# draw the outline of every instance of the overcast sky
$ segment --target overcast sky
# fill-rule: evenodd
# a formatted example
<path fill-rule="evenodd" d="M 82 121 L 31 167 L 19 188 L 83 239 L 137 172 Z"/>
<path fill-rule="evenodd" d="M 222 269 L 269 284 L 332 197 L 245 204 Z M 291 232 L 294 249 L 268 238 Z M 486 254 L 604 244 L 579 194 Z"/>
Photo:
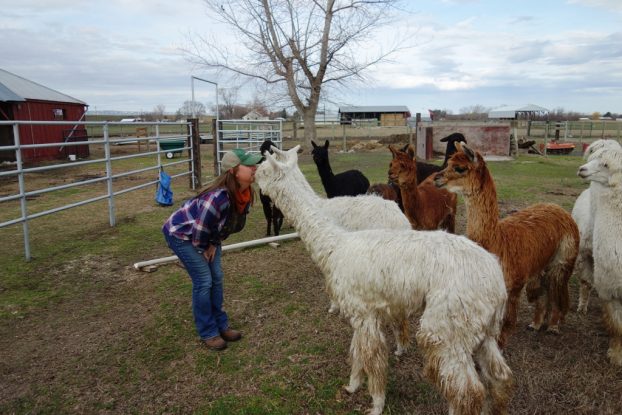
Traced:
<path fill-rule="evenodd" d="M 622 0 L 479 1 L 475 0 L 417 1 L 406 2 L 410 12 L 390 30 L 410 30 L 413 47 L 402 52 L 370 73 L 372 81 L 330 98 L 344 105 L 407 105 L 412 113 L 445 108 L 457 114 L 463 108 L 479 105 L 492 108 L 504 105 L 534 104 L 553 109 L 591 113 L 595 111 L 622 113 Z M 180 49 L 189 45 L 189 36 L 212 33 L 224 40 L 230 37 L 211 19 L 202 0 L 161 1 L 157 0 L 24 0 L 16 1 L 0 0 L 0 68 L 87 102 L 95 110 L 151 111 L 156 105 L 163 104 L 168 112 L 174 112 L 191 96 L 190 75 L 207 78 L 228 86 L 211 74 L 191 65 Z M 213 86 L 195 84 L 196 99 L 210 107 L 214 101 Z M 247 91 L 240 96 L 241 104 L 251 99 L 253 91 Z"/>

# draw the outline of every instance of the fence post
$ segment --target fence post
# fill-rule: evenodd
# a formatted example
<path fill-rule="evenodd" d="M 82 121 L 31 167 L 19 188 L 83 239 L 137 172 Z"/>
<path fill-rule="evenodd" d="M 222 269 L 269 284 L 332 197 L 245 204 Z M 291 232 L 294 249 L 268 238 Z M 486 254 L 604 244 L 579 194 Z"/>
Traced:
<path fill-rule="evenodd" d="M 199 128 L 199 119 L 191 119 L 188 125 L 189 133 L 188 141 L 191 142 L 189 153 L 190 153 L 190 167 L 192 172 L 190 176 L 190 186 L 193 190 L 197 187 L 195 186 L 202 187 L 201 178 L 201 160 L 200 141 L 201 143 Z"/>
<path fill-rule="evenodd" d="M 218 155 L 219 135 L 218 129 L 219 127 L 216 119 L 212 120 L 213 142 L 213 148 L 214 170 L 214 177 L 220 176 L 219 175 Z"/>
<path fill-rule="evenodd" d="M 108 193 L 109 215 L 109 220 L 110 226 L 115 226 L 116 221 L 115 218 L 115 207 L 112 180 L 111 152 L 110 146 L 109 131 L 109 126 L 107 122 L 103 127 L 104 141 L 105 156 L 106 166 L 107 188 Z"/>
<path fill-rule="evenodd" d="M 343 151 L 344 153 L 347 152 L 346 135 L 346 126 L 347 125 L 343 124 Z"/>
<path fill-rule="evenodd" d="M 23 163 L 20 145 L 19 127 L 16 122 L 13 126 L 13 131 L 14 143 L 16 147 L 15 151 L 16 157 L 16 165 L 18 173 L 18 179 L 20 199 L 20 205 L 22 217 L 22 221 L 24 244 L 25 256 L 27 261 L 31 261 L 31 255 L 29 241 L 29 229 L 26 198 L 25 193 L 25 185 L 23 169 Z"/>

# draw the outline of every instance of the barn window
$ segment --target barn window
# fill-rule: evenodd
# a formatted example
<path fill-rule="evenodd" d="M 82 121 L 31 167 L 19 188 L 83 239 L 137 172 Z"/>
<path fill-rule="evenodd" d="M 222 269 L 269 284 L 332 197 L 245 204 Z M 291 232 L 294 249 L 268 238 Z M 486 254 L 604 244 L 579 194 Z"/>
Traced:
<path fill-rule="evenodd" d="M 65 118 L 65 110 L 63 109 L 53 109 L 53 113 L 55 121 L 56 120 L 64 120 Z"/>

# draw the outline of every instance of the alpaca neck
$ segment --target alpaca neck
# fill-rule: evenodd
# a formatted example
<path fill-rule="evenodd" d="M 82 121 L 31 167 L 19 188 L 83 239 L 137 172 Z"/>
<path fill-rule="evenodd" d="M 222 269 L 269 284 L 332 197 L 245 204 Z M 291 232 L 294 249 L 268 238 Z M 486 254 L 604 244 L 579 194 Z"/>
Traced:
<path fill-rule="evenodd" d="M 467 236 L 487 249 L 494 244 L 497 228 L 499 221 L 499 214 L 496 189 L 494 182 L 485 164 L 475 173 L 479 176 L 477 181 L 470 191 L 464 193 L 464 198 L 466 207 L 467 225 Z"/>
<path fill-rule="evenodd" d="M 325 162 L 321 164 L 317 164 L 318 170 L 319 176 L 320 174 L 321 181 L 325 189 L 327 189 L 327 185 L 331 185 L 334 177 L 331 167 L 328 160 L 325 161 Z"/>
<path fill-rule="evenodd" d="M 340 228 L 333 225 L 329 218 L 324 215 L 319 208 L 319 198 L 309 185 L 301 186 L 295 176 L 303 177 L 301 172 L 300 175 L 288 175 L 289 180 L 282 180 L 272 184 L 271 198 L 287 218 L 292 221 L 294 226 L 310 253 L 315 263 L 328 275 L 326 267 L 328 255 L 336 249 Z"/>
<path fill-rule="evenodd" d="M 407 217 L 413 226 L 417 228 L 416 217 L 416 213 L 418 210 L 418 195 L 416 169 L 408 171 L 403 180 L 400 180 L 399 188 L 403 207 Z"/>

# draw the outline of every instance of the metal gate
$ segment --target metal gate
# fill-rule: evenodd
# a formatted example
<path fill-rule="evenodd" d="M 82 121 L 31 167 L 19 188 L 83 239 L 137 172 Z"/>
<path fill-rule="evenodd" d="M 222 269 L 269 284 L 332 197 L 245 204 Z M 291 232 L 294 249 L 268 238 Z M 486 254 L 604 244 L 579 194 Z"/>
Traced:
<path fill-rule="evenodd" d="M 214 149 L 214 156 L 217 167 L 218 174 L 221 174 L 221 162 L 223 154 L 228 151 L 235 148 L 242 148 L 252 153 L 258 153 L 262 143 L 267 140 L 271 140 L 277 148 L 282 149 L 282 121 L 268 120 L 219 120 L 217 127 L 217 137 Z"/>
<path fill-rule="evenodd" d="M 29 232 L 29 221 L 35 218 L 106 199 L 108 200 L 109 221 L 111 226 L 115 226 L 115 196 L 156 185 L 159 180 L 149 180 L 128 188 L 115 189 L 115 180 L 124 177 L 175 166 L 188 166 L 170 177 L 190 176 L 190 186 L 195 189 L 194 163 L 195 151 L 192 145 L 192 123 L 154 122 L 113 122 L 39 121 L 0 121 L 0 127 L 7 126 L 12 129 L 13 145 L 0 145 L 0 154 L 15 153 L 14 161 L 5 164 L 8 168 L 0 170 L 0 179 L 12 177 L 17 178 L 18 192 L 0 197 L 0 205 L 3 209 L 12 203 L 19 203 L 18 207 L 13 206 L 22 214 L 18 217 L 14 218 L 0 222 L 0 228 L 22 223 L 25 254 L 27 260 L 31 259 Z M 96 164 L 103 165 L 106 174 L 66 184 L 27 191 L 27 174 Z M 29 213 L 28 206 L 29 199 L 51 192 L 96 183 L 106 183 L 106 190 L 104 194 L 77 201 L 35 213 Z M 103 146 L 103 157 L 82 159 L 76 154 L 68 154 L 66 159 L 58 163 L 27 167 L 24 162 L 24 150 L 41 148 L 58 147 L 60 152 L 63 147 L 76 148 L 80 146 L 91 147 L 96 145 Z M 43 126 L 46 125 L 80 126 L 90 133 L 68 143 L 60 139 L 56 142 L 35 143 L 39 141 L 34 135 L 30 144 L 20 142 L 20 127 Z M 113 172 L 113 162 L 121 160 L 140 158 L 144 168 Z M 111 146 L 137 143 L 138 153 L 115 156 Z M 171 161 L 165 161 L 161 158 L 163 154 Z M 183 150 L 187 150 L 187 156 L 183 156 Z"/>

